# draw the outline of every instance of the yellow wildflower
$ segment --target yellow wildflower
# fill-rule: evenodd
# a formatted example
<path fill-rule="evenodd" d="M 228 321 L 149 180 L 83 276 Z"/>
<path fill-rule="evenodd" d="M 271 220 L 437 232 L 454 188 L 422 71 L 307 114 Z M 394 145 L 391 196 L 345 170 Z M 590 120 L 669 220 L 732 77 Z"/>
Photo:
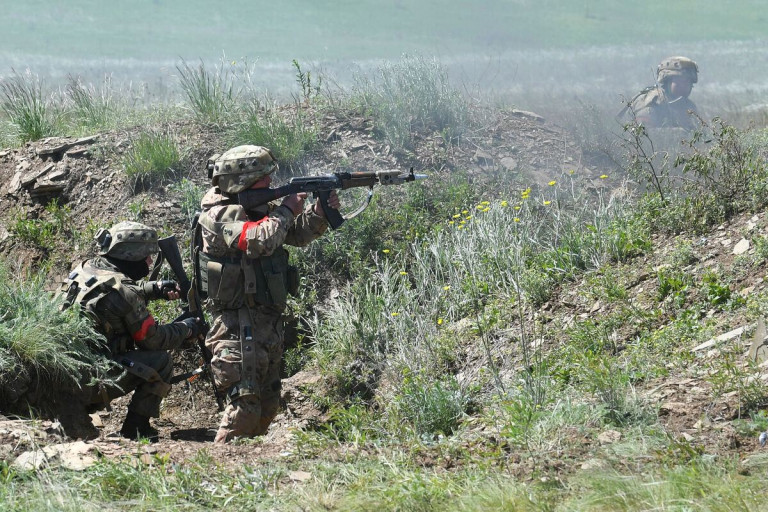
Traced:
<path fill-rule="evenodd" d="M 385 254 L 386 254 L 390 253 L 390 249 L 384 249 L 381 251 Z"/>
<path fill-rule="evenodd" d="M 400 271 L 400 275 L 404 275 L 403 276 L 407 275 L 407 272 L 405 271 Z"/>
<path fill-rule="evenodd" d="M 605 174 L 602 174 L 600 177 L 600 179 L 605 179 L 609 177 Z"/>
<path fill-rule="evenodd" d="M 395 317 L 399 315 L 399 312 L 393 312 L 392 311 L 391 316 Z"/>
<path fill-rule="evenodd" d="M 549 182 L 548 183 L 549 186 L 553 186 L 556 185 L 556 181 L 554 180 L 553 180 Z"/>
<path fill-rule="evenodd" d="M 543 200 L 543 205 L 545 205 L 546 206 L 551 204 L 551 201 L 547 200 L 545 200 L 544 202 Z"/>
<path fill-rule="evenodd" d="M 447 285 L 443 287 L 443 290 L 447 291 L 448 290 L 451 288 L 450 285 Z"/>
<path fill-rule="evenodd" d="M 507 207 L 508 205 L 508 201 L 504 200 L 502 200 L 500 204 L 501 204 L 502 207 Z"/>
<path fill-rule="evenodd" d="M 442 317 L 437 319 L 437 324 L 440 325 L 442 325 L 443 321 Z"/>
<path fill-rule="evenodd" d="M 520 218 L 518 217 L 516 217 L 513 219 L 515 223 L 520 222 Z"/>

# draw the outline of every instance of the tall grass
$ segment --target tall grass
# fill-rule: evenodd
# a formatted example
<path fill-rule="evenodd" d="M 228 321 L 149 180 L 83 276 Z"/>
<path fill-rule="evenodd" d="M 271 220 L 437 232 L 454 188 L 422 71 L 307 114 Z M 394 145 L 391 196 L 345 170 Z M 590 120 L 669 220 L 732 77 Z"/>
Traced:
<path fill-rule="evenodd" d="M 61 300 L 52 300 L 49 292 L 45 291 L 42 278 L 28 276 L 24 279 L 14 278 L 19 271 L 11 268 L 7 262 L 0 262 L 0 390 L 0 397 L 4 409 L 28 392 L 60 387 L 77 388 L 91 378 L 104 374 L 109 365 L 103 355 L 105 347 L 103 338 L 94 331 L 89 320 L 79 314 L 78 307 L 60 311 Z"/>
<path fill-rule="evenodd" d="M 234 65 L 223 61 L 212 71 L 206 68 L 205 64 L 201 61 L 197 67 L 191 66 L 185 61 L 176 66 L 179 76 L 180 85 L 196 120 L 203 125 L 223 126 L 229 123 L 238 98 L 238 94 L 235 88 L 235 81 L 236 75 Z"/>
<path fill-rule="evenodd" d="M 317 343 L 315 350 L 321 367 L 344 381 L 356 375 L 350 368 L 356 368 L 364 382 L 372 373 L 391 383 L 401 383 L 404 374 L 441 375 L 451 359 L 444 345 L 451 338 L 444 336 L 445 326 L 469 316 L 473 332 L 485 338 L 491 330 L 502 329 L 517 321 L 508 314 L 512 305 L 537 304 L 548 296 L 553 285 L 611 261 L 622 261 L 649 248 L 648 234 L 636 223 L 623 200 L 586 196 L 577 185 L 578 177 L 567 175 L 535 194 L 529 189 L 514 192 L 507 200 L 484 201 L 456 212 L 441 229 L 408 246 L 401 254 L 379 254 L 375 272 L 364 281 L 350 286 L 322 316 L 309 321 Z M 494 367 L 493 355 L 487 351 L 489 367 Z"/>
<path fill-rule="evenodd" d="M 84 132 L 103 130 L 115 126 L 121 117 L 122 101 L 115 93 L 112 87 L 111 77 L 106 77 L 101 87 L 97 87 L 92 84 L 86 84 L 79 78 L 70 76 L 65 91 L 65 97 L 71 109 L 71 114 L 76 127 L 80 127 Z"/>
<path fill-rule="evenodd" d="M 124 154 L 122 158 L 122 163 L 126 176 L 133 182 L 134 190 L 142 188 L 152 183 L 159 181 L 176 171 L 181 161 L 181 153 L 173 136 L 166 132 L 141 132 L 132 145 Z"/>
<path fill-rule="evenodd" d="M 17 136 L 21 142 L 35 141 L 45 137 L 58 134 L 60 129 L 60 110 L 47 95 L 42 82 L 39 78 L 28 71 L 23 74 L 16 73 L 0 82 L 0 108 L 7 116 L 14 127 Z"/>
<path fill-rule="evenodd" d="M 373 77 L 358 74 L 352 89 L 352 98 L 364 111 L 373 117 L 376 130 L 396 151 L 413 150 L 413 133 L 438 133 L 448 140 L 461 135 L 468 126 L 468 103 L 459 92 L 451 86 L 446 71 L 437 60 L 416 56 L 404 56 L 399 63 L 385 63 Z"/>
<path fill-rule="evenodd" d="M 266 105 L 254 100 L 249 105 L 246 109 L 243 119 L 235 126 L 231 137 L 232 145 L 251 144 L 259 145 L 269 148 L 284 168 L 293 168 L 299 166 L 307 152 L 311 151 L 318 143 L 316 130 L 311 118 L 300 109 L 279 111 L 274 105 Z"/>

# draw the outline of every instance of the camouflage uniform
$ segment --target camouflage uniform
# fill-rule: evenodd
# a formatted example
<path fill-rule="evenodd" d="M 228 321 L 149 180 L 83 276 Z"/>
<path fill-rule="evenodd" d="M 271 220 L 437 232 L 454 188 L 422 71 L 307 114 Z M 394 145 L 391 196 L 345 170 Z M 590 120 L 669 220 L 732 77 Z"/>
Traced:
<path fill-rule="evenodd" d="M 692 84 L 697 82 L 698 68 L 694 61 L 683 57 L 670 57 L 659 64 L 657 71 L 657 79 L 658 85 L 647 88 L 632 100 L 630 107 L 635 114 L 637 121 L 648 127 L 656 128 L 663 127 L 676 127 L 691 130 L 695 128 L 693 117 L 689 112 L 698 113 L 695 105 L 686 95 L 670 100 L 669 82 L 672 77 L 679 76 L 685 76 L 690 79 Z"/>
<path fill-rule="evenodd" d="M 227 393 L 231 400 L 224 412 L 215 442 L 225 442 L 236 436 L 251 436 L 264 434 L 277 413 L 280 399 L 280 367 L 283 351 L 283 313 L 289 292 L 294 293 L 298 283 L 298 277 L 294 268 L 288 265 L 288 253 L 282 245 L 305 246 L 324 233 L 328 225 L 325 219 L 315 214 L 312 205 L 307 205 L 302 213 L 295 217 L 290 207 L 271 204 L 247 212 L 236 201 L 235 195 L 276 169 L 276 162 L 269 151 L 257 146 L 242 146 L 226 152 L 219 161 L 223 167 L 226 161 L 245 162 L 245 172 L 227 175 L 214 175 L 214 187 L 208 190 L 202 201 L 202 212 L 199 219 L 202 249 L 198 256 L 202 287 L 214 311 L 206 343 L 212 354 L 212 367 L 218 388 Z"/>
<path fill-rule="evenodd" d="M 78 303 L 84 313 L 93 321 L 94 327 L 106 337 L 111 358 L 120 365 L 111 376 L 113 383 L 92 389 L 91 404 L 106 405 L 113 399 L 135 391 L 128 407 L 129 413 L 143 418 L 158 417 L 160 402 L 170 389 L 169 381 L 173 373 L 172 362 L 167 350 L 179 347 L 193 332 L 188 323 L 178 322 L 159 326 L 147 309 L 147 301 L 162 298 L 162 289 L 153 282 L 137 282 L 124 274 L 115 263 L 115 259 L 134 262 L 141 261 L 158 250 L 156 231 L 140 224 L 127 222 L 118 224 L 109 231 L 101 230 L 98 237 L 110 236 L 103 246 L 102 256 L 85 261 L 72 271 L 59 290 L 65 297 L 65 305 Z M 124 236 L 132 236 L 137 233 L 144 239 L 121 245 L 115 238 Z"/>

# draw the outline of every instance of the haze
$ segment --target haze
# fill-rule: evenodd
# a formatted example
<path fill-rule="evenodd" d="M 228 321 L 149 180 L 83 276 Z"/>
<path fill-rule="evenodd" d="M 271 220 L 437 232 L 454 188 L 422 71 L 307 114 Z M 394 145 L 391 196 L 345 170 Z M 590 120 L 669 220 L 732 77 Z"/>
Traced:
<path fill-rule="evenodd" d="M 707 112 L 728 109 L 763 109 L 768 88 L 768 48 L 764 34 L 768 15 L 764 1 L 630 1 L 502 0 L 441 2 L 436 0 L 377 2 L 371 0 L 312 2 L 307 0 L 206 2 L 199 0 L 147 0 L 121 3 L 92 0 L 3 2 L 0 23 L 0 77 L 28 69 L 55 87 L 70 74 L 98 84 L 108 75 L 114 83 L 144 88 L 152 98 L 167 101 L 177 93 L 176 67 L 182 60 L 214 66 L 223 62 L 248 63 L 253 69 L 254 86 L 280 96 L 296 90 L 292 59 L 342 85 L 349 83 L 354 72 L 370 72 L 386 60 L 395 61 L 404 53 L 438 58 L 450 73 L 457 87 L 529 109 L 554 111 L 576 102 L 593 102 L 618 111 L 622 99 L 653 83 L 653 71 L 661 58 L 671 55 L 685 55 L 699 62 L 700 78 L 692 97 Z"/>

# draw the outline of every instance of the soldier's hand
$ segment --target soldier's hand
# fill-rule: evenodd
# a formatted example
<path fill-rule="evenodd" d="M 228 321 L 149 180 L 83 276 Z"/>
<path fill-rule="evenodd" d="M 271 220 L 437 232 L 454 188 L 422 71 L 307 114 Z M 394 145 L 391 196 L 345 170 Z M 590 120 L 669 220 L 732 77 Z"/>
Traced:
<path fill-rule="evenodd" d="M 187 328 L 189 332 L 187 336 L 187 340 L 195 340 L 204 335 L 207 331 L 207 327 L 203 320 L 199 318 L 185 318 L 182 322 Z"/>
<path fill-rule="evenodd" d="M 329 194 L 327 203 L 329 207 L 338 210 L 340 206 L 340 201 L 336 190 L 331 190 Z M 319 200 L 314 204 L 314 210 L 315 214 L 325 219 L 325 212 Z"/>
<path fill-rule="evenodd" d="M 164 299 L 169 300 L 175 300 L 179 299 L 180 295 L 180 290 L 178 285 L 176 281 L 170 280 L 160 280 L 154 282 L 154 287 L 156 294 Z"/>
<path fill-rule="evenodd" d="M 305 201 L 307 196 L 307 192 L 302 192 L 290 195 L 284 198 L 282 205 L 288 207 L 294 214 L 294 216 L 298 216 L 303 210 Z"/>

